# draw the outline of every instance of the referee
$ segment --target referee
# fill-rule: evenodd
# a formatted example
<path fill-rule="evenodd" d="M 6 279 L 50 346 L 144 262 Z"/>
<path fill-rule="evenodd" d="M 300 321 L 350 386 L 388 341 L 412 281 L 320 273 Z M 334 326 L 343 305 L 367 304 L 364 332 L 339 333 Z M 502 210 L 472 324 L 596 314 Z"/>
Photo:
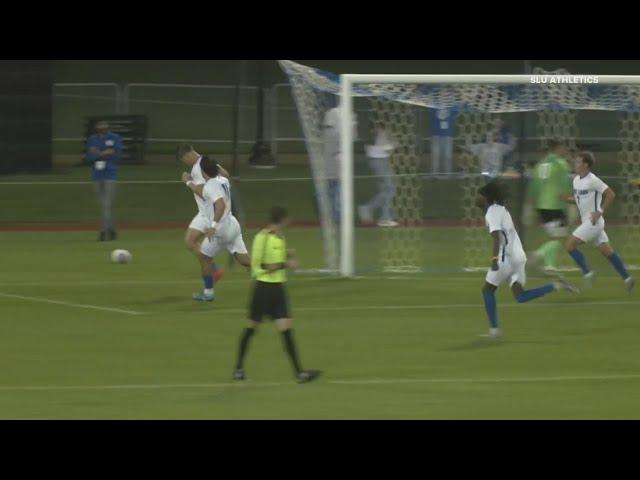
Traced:
<path fill-rule="evenodd" d="M 270 225 L 257 234 L 253 243 L 251 255 L 251 262 L 252 274 L 255 279 L 249 310 L 249 326 L 244 330 L 240 341 L 236 366 L 233 376 L 234 380 L 244 380 L 246 376 L 243 366 L 249 343 L 254 334 L 265 316 L 270 317 L 282 334 L 285 349 L 291 361 L 297 382 L 306 383 L 315 380 L 320 376 L 321 372 L 317 370 L 303 370 L 300 364 L 293 335 L 292 322 L 285 285 L 286 281 L 286 270 L 296 268 L 298 263 L 292 258 L 293 252 L 286 249 L 286 243 L 283 233 L 288 224 L 287 210 L 282 207 L 273 207 L 270 212 Z"/>

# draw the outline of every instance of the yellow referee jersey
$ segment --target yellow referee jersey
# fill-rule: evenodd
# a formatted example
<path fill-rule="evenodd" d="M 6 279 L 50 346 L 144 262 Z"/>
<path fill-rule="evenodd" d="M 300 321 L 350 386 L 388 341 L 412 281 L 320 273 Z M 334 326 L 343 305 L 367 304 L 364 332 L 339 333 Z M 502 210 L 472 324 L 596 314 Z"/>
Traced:
<path fill-rule="evenodd" d="M 253 241 L 251 256 L 252 275 L 257 281 L 271 283 L 282 283 L 287 281 L 286 269 L 282 269 L 272 272 L 268 272 L 262 268 L 264 264 L 270 264 L 285 263 L 287 260 L 286 242 L 284 238 L 265 228 L 257 234 Z"/>

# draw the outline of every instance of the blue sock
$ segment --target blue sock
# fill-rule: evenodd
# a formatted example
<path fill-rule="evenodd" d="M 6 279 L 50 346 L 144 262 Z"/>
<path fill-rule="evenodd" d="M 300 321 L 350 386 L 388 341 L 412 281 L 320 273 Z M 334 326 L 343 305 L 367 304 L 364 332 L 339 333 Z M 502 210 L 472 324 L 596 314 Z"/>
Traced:
<path fill-rule="evenodd" d="M 213 289 L 214 282 L 213 277 L 212 275 L 202 276 L 203 280 L 205 289 Z"/>
<path fill-rule="evenodd" d="M 522 291 L 517 298 L 518 303 L 525 303 L 543 296 L 556 290 L 553 284 L 548 284 L 541 287 L 529 290 Z"/>
<path fill-rule="evenodd" d="M 498 328 L 498 323 L 496 307 L 496 302 L 495 293 L 491 292 L 483 291 L 483 297 L 487 314 L 488 315 L 490 324 L 492 328 Z"/>
<path fill-rule="evenodd" d="M 585 275 L 589 273 L 590 271 L 585 256 L 579 250 L 575 249 L 575 250 L 569 252 L 569 254 L 578 265 L 582 271 Z"/>
<path fill-rule="evenodd" d="M 625 267 L 621 258 L 616 254 L 618 253 L 613 253 L 608 259 L 613 266 L 625 281 L 630 276 Z"/>

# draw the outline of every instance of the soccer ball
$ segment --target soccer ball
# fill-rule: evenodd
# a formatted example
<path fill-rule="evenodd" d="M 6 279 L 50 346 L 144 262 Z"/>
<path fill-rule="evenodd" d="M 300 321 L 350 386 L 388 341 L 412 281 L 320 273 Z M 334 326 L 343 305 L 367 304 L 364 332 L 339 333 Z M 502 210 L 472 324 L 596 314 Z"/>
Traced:
<path fill-rule="evenodd" d="M 127 264 L 131 262 L 132 256 L 130 252 L 126 250 L 121 249 L 117 249 L 112 251 L 110 256 L 112 263 L 123 264 Z"/>

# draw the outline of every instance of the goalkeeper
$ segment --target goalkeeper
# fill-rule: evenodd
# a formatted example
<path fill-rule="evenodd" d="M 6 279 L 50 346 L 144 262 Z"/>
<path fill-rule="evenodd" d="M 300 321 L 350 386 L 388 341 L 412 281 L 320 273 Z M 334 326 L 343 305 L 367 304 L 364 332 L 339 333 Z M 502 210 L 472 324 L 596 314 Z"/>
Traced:
<path fill-rule="evenodd" d="M 533 254 L 532 260 L 538 265 L 543 265 L 545 271 L 556 271 L 558 253 L 562 247 L 561 240 L 568 236 L 567 218 L 564 199 L 572 194 L 572 179 L 571 170 L 567 161 L 568 150 L 560 140 L 550 140 L 548 154 L 537 163 L 533 170 L 532 180 L 528 193 L 527 211 L 524 217 L 532 218 L 532 206 L 536 209 L 543 224 L 543 228 L 550 239 L 540 246 Z"/>

